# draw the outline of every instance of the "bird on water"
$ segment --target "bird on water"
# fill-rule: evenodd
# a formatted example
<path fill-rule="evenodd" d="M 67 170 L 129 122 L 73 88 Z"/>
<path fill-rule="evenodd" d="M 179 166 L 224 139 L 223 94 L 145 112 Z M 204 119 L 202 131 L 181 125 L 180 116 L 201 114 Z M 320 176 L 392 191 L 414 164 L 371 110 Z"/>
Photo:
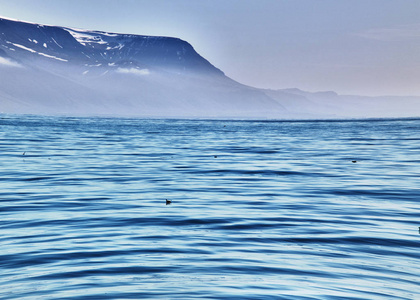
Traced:
<path fill-rule="evenodd" d="M 166 200 L 166 205 L 168 205 L 172 203 L 172 201 L 167 199 Z"/>

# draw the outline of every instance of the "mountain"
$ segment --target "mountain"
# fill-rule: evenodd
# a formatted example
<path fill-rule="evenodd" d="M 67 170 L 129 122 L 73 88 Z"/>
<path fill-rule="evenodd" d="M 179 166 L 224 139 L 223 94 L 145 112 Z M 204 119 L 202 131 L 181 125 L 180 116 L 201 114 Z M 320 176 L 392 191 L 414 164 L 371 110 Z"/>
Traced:
<path fill-rule="evenodd" d="M 12 113 L 105 115 L 125 115 L 159 117 L 244 117 L 277 116 L 285 114 L 285 110 L 280 103 L 267 96 L 263 91 L 240 84 L 227 77 L 224 73 L 198 54 L 190 44 L 177 38 L 110 33 L 36 24 L 0 18 L 0 112 Z"/>
<path fill-rule="evenodd" d="M 374 97 L 355 95 L 340 95 L 333 91 L 315 92 L 309 92 L 294 88 L 293 89 L 271 90 L 264 90 L 267 96 L 277 101 L 289 112 L 289 117 L 306 119 L 321 118 L 395 118 L 420 117 L 420 97 L 412 96 L 382 96 Z"/>
<path fill-rule="evenodd" d="M 196 52 L 188 42 L 175 38 L 112 33 L 30 23 L 0 17 L 0 113 L 95 115 L 139 116 L 143 117 L 266 118 L 292 119 L 389 117 L 420 117 L 420 97 L 379 97 L 345 96 L 332 92 L 307 92 L 297 89 L 270 90 L 253 88 L 234 81 Z"/>
<path fill-rule="evenodd" d="M 3 52 L 17 60 L 27 63 L 36 61 L 68 63 L 84 67 L 87 71 L 91 69 L 106 66 L 111 69 L 124 68 L 142 69 L 149 68 L 161 68 L 184 72 L 191 71 L 219 75 L 223 75 L 223 73 L 198 54 L 189 43 L 176 38 L 143 36 L 124 34 L 118 34 L 95 31 L 78 30 L 62 27 L 40 25 L 4 19 L 0 19 L 1 41 Z"/>

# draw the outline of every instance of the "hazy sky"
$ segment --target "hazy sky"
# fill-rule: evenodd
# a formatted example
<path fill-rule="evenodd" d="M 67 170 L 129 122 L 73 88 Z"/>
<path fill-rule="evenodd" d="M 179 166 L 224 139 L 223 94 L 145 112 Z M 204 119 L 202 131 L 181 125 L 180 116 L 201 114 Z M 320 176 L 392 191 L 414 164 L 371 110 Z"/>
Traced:
<path fill-rule="evenodd" d="M 227 75 L 242 83 L 258 87 L 277 89 L 295 87 L 311 91 L 334 90 L 342 94 L 387 95 L 420 95 L 420 0 L 117 0 L 0 0 L 0 15 L 38 23 L 115 32 L 179 37 L 191 43 L 198 52 Z"/>

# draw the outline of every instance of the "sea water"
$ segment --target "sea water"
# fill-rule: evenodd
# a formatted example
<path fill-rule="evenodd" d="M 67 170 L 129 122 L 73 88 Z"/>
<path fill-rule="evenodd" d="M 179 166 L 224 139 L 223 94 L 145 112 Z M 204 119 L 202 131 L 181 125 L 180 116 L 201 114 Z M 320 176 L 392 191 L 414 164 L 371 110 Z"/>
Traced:
<path fill-rule="evenodd" d="M 4 115 L 0 120 L 0 299 L 329 299 L 420 299 L 420 120 L 304 121 L 152 120 L 137 119 L 17 116 Z"/>

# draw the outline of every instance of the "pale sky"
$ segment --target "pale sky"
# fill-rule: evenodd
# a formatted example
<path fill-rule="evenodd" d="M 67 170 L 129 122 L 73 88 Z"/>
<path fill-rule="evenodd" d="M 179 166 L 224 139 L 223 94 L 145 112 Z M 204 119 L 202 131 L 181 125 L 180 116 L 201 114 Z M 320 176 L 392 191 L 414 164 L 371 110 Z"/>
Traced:
<path fill-rule="evenodd" d="M 191 43 L 197 52 L 236 81 L 256 87 L 277 89 L 294 87 L 310 91 L 333 90 L 341 94 L 378 95 L 420 95 L 420 0 L 117 0 L 0 0 L 0 16 L 38 23 L 113 32 L 178 37 Z"/>

